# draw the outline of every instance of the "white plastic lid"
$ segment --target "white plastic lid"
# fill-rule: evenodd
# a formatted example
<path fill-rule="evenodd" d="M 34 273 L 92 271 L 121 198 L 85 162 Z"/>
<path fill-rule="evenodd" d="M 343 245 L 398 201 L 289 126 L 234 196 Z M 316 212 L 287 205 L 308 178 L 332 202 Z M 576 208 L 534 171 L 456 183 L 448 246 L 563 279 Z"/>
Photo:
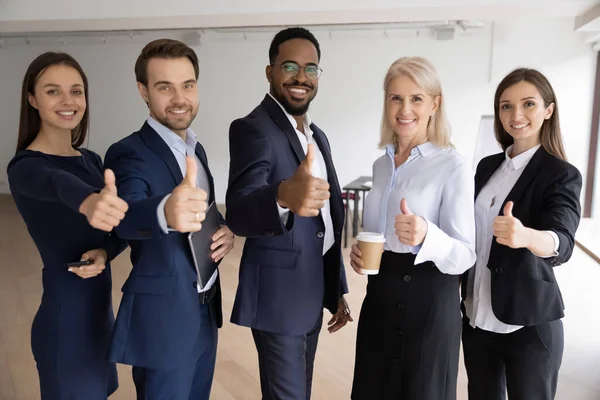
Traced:
<path fill-rule="evenodd" d="M 376 243 L 385 243 L 385 238 L 382 233 L 366 232 L 360 232 L 357 237 L 357 240 L 365 242 Z"/>

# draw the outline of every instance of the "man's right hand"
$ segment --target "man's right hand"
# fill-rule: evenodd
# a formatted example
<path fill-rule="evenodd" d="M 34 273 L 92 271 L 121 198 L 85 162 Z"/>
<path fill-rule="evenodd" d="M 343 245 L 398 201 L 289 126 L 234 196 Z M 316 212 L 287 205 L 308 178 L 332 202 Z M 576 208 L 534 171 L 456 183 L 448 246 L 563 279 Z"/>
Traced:
<path fill-rule="evenodd" d="M 175 188 L 168 199 L 165 204 L 165 215 L 168 227 L 179 232 L 195 232 L 201 230 L 202 225 L 201 223 L 205 218 L 205 212 L 207 208 L 207 193 L 202 189 L 196 188 L 197 170 L 197 166 L 195 158 L 191 156 L 186 156 L 186 175 L 180 185 Z"/>
<path fill-rule="evenodd" d="M 282 181 L 278 189 L 278 193 L 277 200 L 279 205 L 292 211 L 295 215 L 306 217 L 313 217 L 318 215 L 321 208 L 323 208 L 326 200 L 330 199 L 329 184 L 327 181 L 313 177 L 311 174 L 312 166 L 315 156 L 314 144 L 309 144 L 306 157 L 302 162 L 292 177 L 288 180 Z"/>

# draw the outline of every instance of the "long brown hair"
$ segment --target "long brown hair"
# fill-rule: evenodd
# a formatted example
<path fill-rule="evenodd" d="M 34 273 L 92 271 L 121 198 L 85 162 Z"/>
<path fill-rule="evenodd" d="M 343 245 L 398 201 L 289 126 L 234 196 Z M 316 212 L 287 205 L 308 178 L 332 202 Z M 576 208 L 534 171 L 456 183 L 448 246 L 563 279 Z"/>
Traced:
<path fill-rule="evenodd" d="M 554 102 L 554 109 L 550 118 L 544 121 L 540 129 L 540 138 L 543 148 L 550 154 L 560 159 L 566 160 L 566 155 L 562 139 L 559 120 L 559 113 L 557 101 L 555 93 L 547 78 L 541 73 L 535 69 L 523 68 L 513 70 L 499 84 L 494 97 L 494 128 L 496 139 L 504 151 L 514 143 L 514 139 L 507 133 L 502 124 L 499 117 L 499 107 L 500 97 L 506 89 L 520 82 L 525 81 L 534 85 L 539 92 L 544 102 L 544 107 L 547 107 Z"/>
<path fill-rule="evenodd" d="M 32 61 L 27 70 L 24 78 L 22 87 L 19 132 L 17 147 L 17 151 L 25 149 L 30 145 L 37 136 L 41 127 L 41 119 L 38 110 L 29 103 L 29 95 L 35 95 L 35 86 L 39 78 L 47 68 L 56 65 L 63 65 L 71 67 L 77 70 L 81 76 L 84 84 L 84 94 L 87 105 L 81 121 L 71 132 L 71 142 L 73 147 L 78 147 L 82 145 L 86 138 L 88 129 L 89 119 L 88 82 L 87 78 L 83 70 L 77 61 L 71 56 L 65 53 L 47 52 L 42 54 Z"/>

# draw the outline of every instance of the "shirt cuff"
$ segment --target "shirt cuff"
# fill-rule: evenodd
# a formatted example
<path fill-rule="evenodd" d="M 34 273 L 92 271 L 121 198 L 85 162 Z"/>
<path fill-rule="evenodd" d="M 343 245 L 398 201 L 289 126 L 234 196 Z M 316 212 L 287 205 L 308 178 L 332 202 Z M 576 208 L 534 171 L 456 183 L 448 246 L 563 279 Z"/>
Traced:
<path fill-rule="evenodd" d="M 283 224 L 286 225 L 289 215 L 289 209 L 281 207 L 277 202 L 277 206 L 279 214 L 280 219 Z"/>
<path fill-rule="evenodd" d="M 543 231 L 549 234 L 553 239 L 554 243 L 554 247 L 553 254 L 546 256 L 539 256 L 537 257 L 544 258 L 548 258 L 555 257 L 559 255 L 558 251 L 560 243 L 559 237 L 558 236 L 555 232 L 548 230 L 547 231 Z"/>
<path fill-rule="evenodd" d="M 423 242 L 416 250 L 418 250 L 414 263 L 414 265 L 429 261 L 436 263 L 441 254 L 443 259 L 444 257 L 451 252 L 452 246 L 451 240 L 434 224 L 427 219 L 423 218 L 426 222 L 427 226 L 427 232 Z"/>
<path fill-rule="evenodd" d="M 173 229 L 169 229 L 167 223 L 165 212 L 165 206 L 166 202 L 170 196 L 172 194 L 167 194 L 159 204 L 157 208 L 157 212 L 158 222 L 160 227 L 164 234 L 167 234 L 174 231 Z"/>
<path fill-rule="evenodd" d="M 426 218 L 422 218 L 426 221 L 428 228 L 427 233 L 423 242 L 415 258 L 414 265 L 429 261 L 433 262 L 439 271 L 446 274 L 455 275 L 460 275 L 471 267 L 475 261 L 475 252 L 469 245 L 465 243 L 452 238 L 436 225 Z"/>

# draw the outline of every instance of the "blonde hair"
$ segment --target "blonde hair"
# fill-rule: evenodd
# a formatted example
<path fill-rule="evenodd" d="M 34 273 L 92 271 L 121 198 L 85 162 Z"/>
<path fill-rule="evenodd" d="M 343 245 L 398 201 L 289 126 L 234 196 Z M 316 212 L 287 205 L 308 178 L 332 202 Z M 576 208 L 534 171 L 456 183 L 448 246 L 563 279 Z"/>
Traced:
<path fill-rule="evenodd" d="M 381 122 L 381 133 L 379 147 L 383 148 L 390 144 L 397 145 L 397 136 L 390 125 L 386 114 L 388 98 L 388 89 L 391 82 L 397 77 L 403 75 L 409 78 L 415 82 L 417 86 L 433 97 L 440 96 L 439 106 L 434 115 L 429 122 L 427 128 L 427 137 L 430 142 L 442 148 L 449 147 L 453 147 L 450 141 L 450 126 L 445 111 L 441 84 L 436 71 L 432 64 L 427 59 L 420 57 L 402 57 L 395 61 L 389 68 L 384 80 L 384 105 L 383 114 Z"/>

